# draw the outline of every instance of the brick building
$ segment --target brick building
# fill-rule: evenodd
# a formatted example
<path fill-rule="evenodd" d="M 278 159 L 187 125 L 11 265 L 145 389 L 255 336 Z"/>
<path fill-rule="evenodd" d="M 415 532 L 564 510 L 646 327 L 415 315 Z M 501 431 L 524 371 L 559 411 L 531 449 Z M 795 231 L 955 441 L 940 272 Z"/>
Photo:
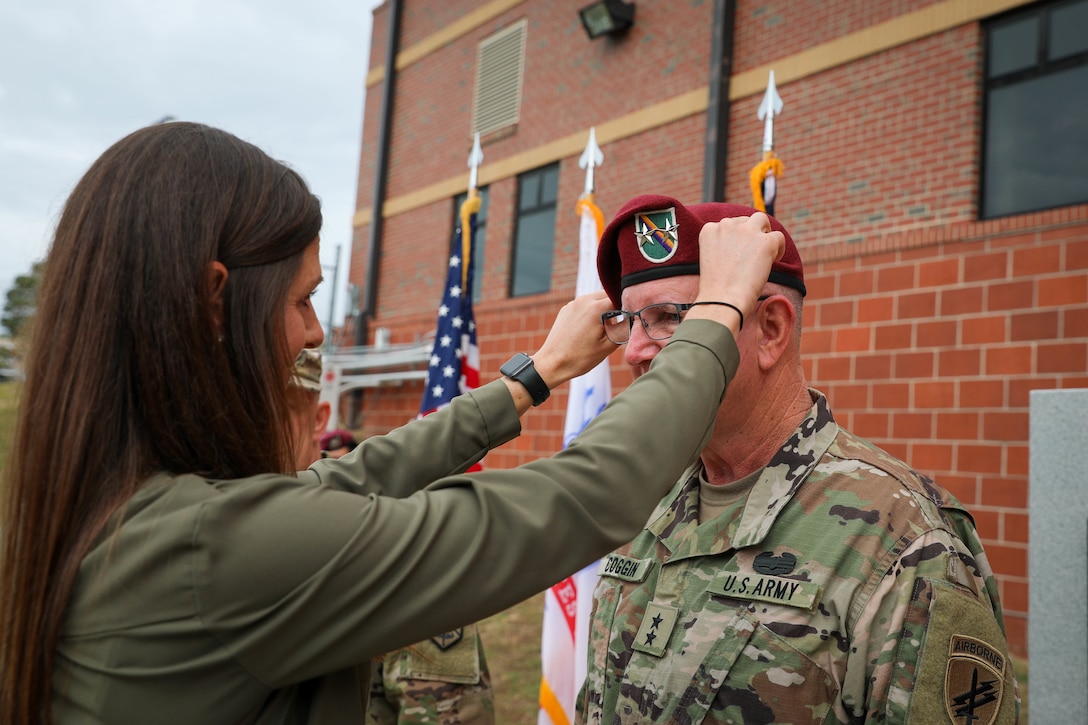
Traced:
<path fill-rule="evenodd" d="M 747 172 L 760 158 L 763 124 L 755 115 L 772 68 L 785 109 L 775 123 L 775 148 L 785 164 L 776 212 L 800 246 L 808 281 L 803 346 L 810 383 L 828 394 L 838 421 L 940 481 L 972 509 L 999 578 L 1011 647 L 1026 655 L 1029 390 L 1088 386 L 1088 86 L 1088 0 L 638 0 L 633 27 L 621 34 L 590 39 L 578 15 L 588 0 L 390 0 L 374 11 L 350 280 L 365 292 L 347 332 L 363 344 L 417 342 L 433 330 L 457 204 L 466 187 L 473 131 L 480 131 L 484 155 L 478 178 L 486 199 L 475 293 L 483 379 L 490 380 L 513 350 L 535 351 L 559 306 L 572 297 L 576 276 L 578 220 L 574 210 L 585 180 L 577 162 L 592 126 L 606 158 L 596 172 L 597 202 L 607 218 L 636 193 L 661 192 L 689 203 L 715 198 L 751 204 Z M 366 387 L 355 400 L 354 422 L 367 434 L 385 432 L 414 416 L 422 396 L 421 381 Z M 488 468 L 513 466 L 560 448 L 566 394 L 526 416 L 524 436 L 488 456 Z M 619 354 L 612 357 L 615 392 L 630 380 Z"/>

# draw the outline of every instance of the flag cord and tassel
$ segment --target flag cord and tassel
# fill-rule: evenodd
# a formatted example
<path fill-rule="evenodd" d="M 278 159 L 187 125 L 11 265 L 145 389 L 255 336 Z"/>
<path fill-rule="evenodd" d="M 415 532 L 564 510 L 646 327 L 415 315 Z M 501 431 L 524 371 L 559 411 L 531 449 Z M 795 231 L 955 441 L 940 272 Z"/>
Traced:
<path fill-rule="evenodd" d="M 750 185 L 753 197 L 753 207 L 774 216 L 774 203 L 777 189 L 771 190 L 770 194 L 765 194 L 765 190 L 768 184 L 776 186 L 777 182 L 783 175 L 784 163 L 775 155 L 774 151 L 768 151 L 763 154 L 763 158 L 750 172 Z"/>
<path fill-rule="evenodd" d="M 603 233 L 605 222 L 602 211 L 595 203 L 593 192 L 581 196 L 576 204 L 576 214 L 580 217 L 587 209 L 593 216 L 596 224 L 598 240 Z"/>
<path fill-rule="evenodd" d="M 462 243 L 462 258 L 464 262 L 462 266 L 462 289 L 467 289 L 467 280 L 472 258 L 472 234 L 466 234 L 464 230 L 471 230 L 471 217 L 479 213 L 481 206 L 481 201 L 476 188 L 471 188 L 467 197 L 459 209 Z"/>

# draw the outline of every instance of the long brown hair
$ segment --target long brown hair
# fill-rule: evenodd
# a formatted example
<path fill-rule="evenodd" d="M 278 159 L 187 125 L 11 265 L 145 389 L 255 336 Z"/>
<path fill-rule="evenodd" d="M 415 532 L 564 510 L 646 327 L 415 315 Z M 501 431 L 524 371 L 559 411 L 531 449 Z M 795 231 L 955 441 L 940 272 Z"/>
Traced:
<path fill-rule="evenodd" d="M 0 723 L 50 722 L 54 656 L 67 602 L 82 559 L 118 511 L 152 472 L 195 473 L 217 479 L 291 470 L 286 385 L 294 359 L 285 342 L 284 314 L 287 292 L 305 251 L 321 231 L 320 205 L 299 175 L 252 145 L 222 131 L 197 124 L 169 123 L 140 129 L 113 145 L 89 169 L 66 202 L 44 269 L 3 501 L 3 569 L 0 575 Z M 210 269 L 217 260 L 229 270 L 225 288 L 215 297 Z"/>

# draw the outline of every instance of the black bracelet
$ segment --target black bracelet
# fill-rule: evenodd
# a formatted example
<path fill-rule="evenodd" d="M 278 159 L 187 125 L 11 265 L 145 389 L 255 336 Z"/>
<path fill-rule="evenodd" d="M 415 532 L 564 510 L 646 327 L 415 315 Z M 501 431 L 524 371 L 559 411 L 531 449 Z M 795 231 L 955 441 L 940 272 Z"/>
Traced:
<path fill-rule="evenodd" d="M 742 311 L 735 305 L 727 302 L 719 301 L 699 301 L 691 303 L 691 306 L 704 305 L 718 305 L 728 307 L 736 311 L 740 319 L 740 323 L 738 327 L 738 333 L 743 327 L 744 316 Z"/>

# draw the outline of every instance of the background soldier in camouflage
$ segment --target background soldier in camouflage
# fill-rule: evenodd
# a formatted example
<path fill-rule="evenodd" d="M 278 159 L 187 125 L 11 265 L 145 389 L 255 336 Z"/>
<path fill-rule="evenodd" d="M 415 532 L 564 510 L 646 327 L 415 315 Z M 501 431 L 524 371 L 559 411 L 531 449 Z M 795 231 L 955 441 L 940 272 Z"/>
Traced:
<path fill-rule="evenodd" d="M 638 538 L 603 561 L 590 632 L 589 673 L 577 707 L 579 723 L 836 723 L 891 722 L 987 724 L 1018 721 L 1019 698 L 1006 643 L 994 577 L 969 513 L 946 491 L 902 462 L 839 427 L 823 394 L 807 387 L 800 356 L 801 312 L 805 288 L 800 255 L 785 229 L 775 220 L 772 227 L 786 234 L 786 254 L 773 268 L 759 304 L 737 336 L 742 361 L 721 406 L 714 433 L 701 458 L 662 501 Z M 627 341 L 624 358 L 638 377 L 665 343 L 685 310 L 654 305 L 692 302 L 698 289 L 698 235 L 704 223 L 753 213 L 751 208 L 722 204 L 683 205 L 667 196 L 642 196 L 629 201 L 604 231 L 598 261 L 602 283 L 617 307 L 641 313 L 616 315 L 605 321 L 613 341 Z"/>
<path fill-rule="evenodd" d="M 371 725 L 494 725 L 494 696 L 477 626 L 473 624 L 389 654 L 374 662 L 370 703 L 367 720 Z"/>
<path fill-rule="evenodd" d="M 320 400 L 322 367 L 321 353 L 317 350 L 304 348 L 296 360 L 288 395 L 292 416 L 292 437 L 294 441 L 294 462 L 297 470 L 304 470 L 321 457 L 320 439 L 326 430 L 331 413 L 331 404 Z"/>
<path fill-rule="evenodd" d="M 477 628 L 475 624 L 432 638 L 408 648 L 397 650 L 374 662 L 367 722 L 371 725 L 494 725 L 494 701 L 490 678 Z M 321 457 L 319 441 L 326 428 L 330 413 L 330 404 L 320 402 L 322 363 L 320 351 L 304 348 L 295 363 L 291 396 L 297 468 L 302 470 Z"/>

